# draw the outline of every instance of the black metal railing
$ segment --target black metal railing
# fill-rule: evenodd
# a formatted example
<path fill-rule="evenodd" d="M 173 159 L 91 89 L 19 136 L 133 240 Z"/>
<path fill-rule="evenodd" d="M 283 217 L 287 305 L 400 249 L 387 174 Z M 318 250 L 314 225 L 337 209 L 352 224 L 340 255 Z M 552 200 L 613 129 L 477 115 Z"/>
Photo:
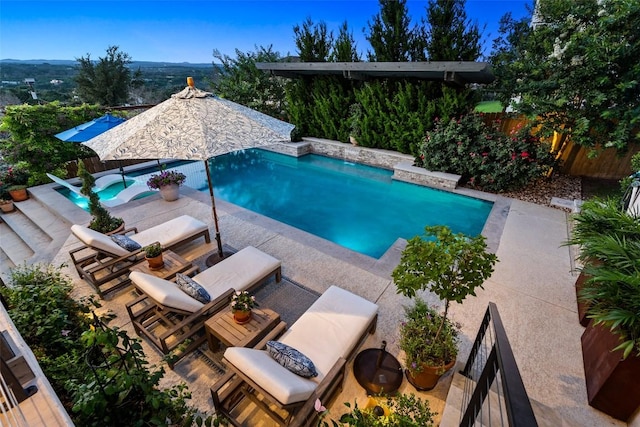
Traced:
<path fill-rule="evenodd" d="M 477 335 L 467 362 L 461 374 L 466 377 L 464 387 L 460 426 L 465 427 L 473 426 L 477 424 L 484 426 L 537 427 L 537 423 L 505 331 L 496 306 L 490 302 Z"/>

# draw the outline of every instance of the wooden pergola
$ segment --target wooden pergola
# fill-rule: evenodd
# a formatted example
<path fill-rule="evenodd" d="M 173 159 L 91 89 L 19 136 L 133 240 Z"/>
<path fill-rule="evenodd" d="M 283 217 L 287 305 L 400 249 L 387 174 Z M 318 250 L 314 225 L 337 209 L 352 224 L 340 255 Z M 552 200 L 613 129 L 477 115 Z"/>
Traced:
<path fill-rule="evenodd" d="M 406 78 L 437 81 L 463 86 L 474 83 L 487 84 L 495 80 L 490 64 L 483 62 L 445 61 L 435 62 L 294 62 L 256 63 L 257 68 L 273 75 L 289 78 L 300 78 L 308 76 L 331 75 L 354 80 L 367 80 L 385 78 Z"/>

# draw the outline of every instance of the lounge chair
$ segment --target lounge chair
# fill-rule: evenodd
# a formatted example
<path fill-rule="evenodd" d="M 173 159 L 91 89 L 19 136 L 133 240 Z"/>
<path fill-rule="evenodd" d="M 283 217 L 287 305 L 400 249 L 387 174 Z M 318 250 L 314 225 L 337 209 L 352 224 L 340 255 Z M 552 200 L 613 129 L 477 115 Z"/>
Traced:
<path fill-rule="evenodd" d="M 123 181 L 122 175 L 116 174 L 108 174 L 97 178 L 92 189 L 96 192 L 100 192 L 110 186 Z M 79 186 L 72 185 L 69 182 L 49 173 L 45 174 L 53 181 L 67 188 L 74 193 L 83 197 L 87 197 L 81 193 Z M 125 176 L 125 179 L 128 185 L 136 181 L 133 179 Z"/>
<path fill-rule="evenodd" d="M 94 287 L 100 296 L 129 284 L 128 273 L 131 266 L 142 260 L 144 253 L 140 250 L 130 252 L 117 244 L 109 236 L 77 224 L 71 227 L 72 232 L 84 245 L 69 252 L 71 258 L 80 276 Z M 206 242 L 210 243 L 210 235 L 208 225 L 188 215 L 184 215 L 140 232 L 135 228 L 126 229 L 122 232 L 143 247 L 154 242 L 160 242 L 164 249 L 170 249 L 203 236 Z"/>
<path fill-rule="evenodd" d="M 211 302 L 204 304 L 188 295 L 170 281 L 137 271 L 131 272 L 130 279 L 142 295 L 126 305 L 131 321 L 138 335 L 147 337 L 162 353 L 168 354 L 188 339 L 191 340 L 188 346 L 180 351 L 178 359 L 200 346 L 206 339 L 204 332 L 204 322 L 214 313 L 228 306 L 233 291 L 250 291 L 274 276 L 278 283 L 281 279 L 281 261 L 253 247 L 249 246 L 232 255 L 193 277 L 194 280 L 207 290 L 211 298 Z M 177 361 L 172 360 L 170 367 Z"/>
<path fill-rule="evenodd" d="M 157 192 L 157 190 L 151 190 L 144 184 L 134 184 L 122 190 L 114 197 L 110 199 L 104 200 L 100 200 L 102 204 L 107 207 L 113 207 L 124 204 L 134 199 L 146 194 Z"/>
<path fill-rule="evenodd" d="M 303 353 L 312 361 L 319 375 L 314 378 L 303 378 L 282 366 L 263 349 L 268 340 L 274 340 L 283 328 L 277 328 L 254 348 L 232 347 L 226 349 L 224 359 L 230 371 L 212 387 L 211 392 L 216 413 L 222 414 L 236 425 L 240 425 L 233 412 L 242 399 L 248 398 L 281 425 L 313 425 L 315 414 L 314 405 L 316 398 L 326 403 L 334 396 L 344 380 L 346 362 L 352 358 L 369 333 L 375 332 L 377 317 L 377 305 L 339 287 L 332 286 L 277 340 Z"/>

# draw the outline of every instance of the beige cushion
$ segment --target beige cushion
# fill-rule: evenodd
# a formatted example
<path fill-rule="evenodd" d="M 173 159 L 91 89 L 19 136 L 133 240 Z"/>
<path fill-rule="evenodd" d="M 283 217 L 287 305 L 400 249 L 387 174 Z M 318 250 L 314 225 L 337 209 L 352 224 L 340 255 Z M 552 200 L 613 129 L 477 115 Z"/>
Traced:
<path fill-rule="evenodd" d="M 274 386 L 266 390 L 281 403 L 285 404 L 303 401 L 309 398 L 323 377 L 308 378 L 304 378 L 293 373 L 285 368 L 272 358 L 266 351 L 249 348 L 239 347 L 228 347 L 223 356 L 237 368 L 261 386 L 265 384 Z"/>
<path fill-rule="evenodd" d="M 130 236 L 134 240 L 142 246 L 146 246 L 157 241 L 164 247 L 169 247 L 186 238 L 206 230 L 208 225 L 188 215 L 184 215 L 152 227 Z"/>
<path fill-rule="evenodd" d="M 279 340 L 303 353 L 312 360 L 319 374 L 315 379 L 305 379 L 292 373 L 273 360 L 267 360 L 268 353 L 261 351 L 265 356 L 243 350 L 228 348 L 223 356 L 282 404 L 288 404 L 306 400 L 313 390 L 309 391 L 306 387 L 314 386 L 324 378 L 340 357 L 347 358 L 359 342 L 377 313 L 377 305 L 348 291 L 332 285 L 290 328 Z"/>
<path fill-rule="evenodd" d="M 158 303 L 166 307 L 170 307 L 188 312 L 195 312 L 204 306 L 203 304 L 185 293 L 173 282 L 162 279 L 155 276 L 140 272 L 136 271 L 130 273 L 129 277 L 136 287 L 146 294 Z"/>
<path fill-rule="evenodd" d="M 74 235 L 87 246 L 94 248 L 119 257 L 129 254 L 131 253 L 114 242 L 113 242 L 110 237 L 87 227 L 75 224 L 77 225 L 72 225 L 71 230 Z"/>
<path fill-rule="evenodd" d="M 208 225 L 188 215 L 183 215 L 135 234 L 127 236 L 144 247 L 155 242 L 159 242 L 164 248 L 169 247 L 189 237 L 197 234 L 206 230 Z M 80 225 L 74 225 L 70 228 L 73 234 L 86 245 L 106 252 L 114 255 L 123 256 L 130 253 L 111 240 L 109 236 Z"/>
<path fill-rule="evenodd" d="M 267 254 L 252 246 L 248 246 L 243 249 L 193 277 L 193 279 L 205 288 L 213 300 L 217 298 L 226 291 L 231 288 L 237 291 L 242 291 L 249 288 L 265 278 L 268 274 L 281 265 L 281 261 Z"/>

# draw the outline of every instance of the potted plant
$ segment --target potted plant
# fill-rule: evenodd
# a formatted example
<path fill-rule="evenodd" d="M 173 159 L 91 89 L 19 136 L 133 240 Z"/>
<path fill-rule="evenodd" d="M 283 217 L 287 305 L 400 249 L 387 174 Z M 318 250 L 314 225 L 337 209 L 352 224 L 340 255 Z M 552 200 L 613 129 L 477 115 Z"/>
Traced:
<path fill-rule="evenodd" d="M 159 242 L 155 242 L 142 248 L 145 253 L 145 258 L 149 265 L 150 270 L 157 270 L 161 269 L 164 265 L 162 254 L 163 249 Z"/>
<path fill-rule="evenodd" d="M 13 201 L 16 202 L 23 201 L 28 199 L 27 186 L 25 185 L 13 185 L 8 187 L 8 191 Z"/>
<path fill-rule="evenodd" d="M 581 272 L 585 275 L 578 297 L 586 306 L 586 317 L 590 320 L 581 338 L 588 401 L 590 405 L 620 420 L 627 421 L 640 408 L 640 384 L 635 380 L 640 374 L 640 275 L 640 222 L 619 208 L 617 200 L 591 200 L 576 217 L 577 222 L 570 242 L 580 244 L 580 257 L 584 264 Z"/>
<path fill-rule="evenodd" d="M 0 198 L 0 210 L 2 210 L 2 212 L 7 213 L 13 211 L 14 207 L 14 203 L 12 199 L 8 199 Z"/>
<path fill-rule="evenodd" d="M 90 213 L 93 218 L 87 227 L 105 234 L 112 234 L 124 229 L 124 221 L 122 218 L 112 217 L 108 211 L 101 205 L 98 195 L 92 189 L 96 180 L 86 169 L 83 162 L 79 160 L 78 165 L 78 175 L 82 182 L 81 193 L 89 198 L 88 204 Z"/>
<path fill-rule="evenodd" d="M 405 371 L 408 380 L 419 389 L 429 387 L 430 378 L 422 378 L 421 373 L 431 366 L 441 375 L 453 366 L 456 354 L 452 354 L 452 342 L 458 334 L 448 318 L 449 308 L 452 301 L 460 303 L 469 295 L 475 295 L 475 289 L 483 286 L 484 281 L 490 277 L 497 259 L 496 254 L 488 253 L 484 236 L 469 237 L 461 233 L 454 234 L 448 226 L 426 226 L 424 236 L 416 236 L 410 239 L 402 253 L 400 262 L 392 274 L 398 293 L 411 298 L 415 297 L 419 290 L 428 290 L 437 295 L 444 303 L 444 313 L 436 317 L 433 312 L 422 306 L 418 299 L 413 309 L 408 309 L 408 315 L 430 315 L 432 319 L 423 319 L 424 326 L 429 326 L 432 321 L 435 328 L 429 328 L 420 333 L 418 328 L 414 333 L 414 339 L 405 341 L 406 346 L 401 346 L 409 362 Z M 425 346 L 414 346 L 417 340 L 425 340 Z M 412 324 L 412 318 L 408 317 L 405 327 Z M 428 353 L 429 348 L 435 351 L 431 357 Z M 425 363 L 420 365 L 417 361 Z M 416 360 L 416 365 L 411 364 Z"/>
<path fill-rule="evenodd" d="M 3 199 L 8 199 L 8 195 L 14 202 L 26 200 L 28 198 L 27 185 L 29 177 L 29 173 L 24 167 L 18 166 L 9 166 L 4 172 L 0 180 L 0 184 L 3 188 L 3 193 L 6 192 L 7 194 L 2 196 Z"/>
<path fill-rule="evenodd" d="M 148 179 L 147 184 L 150 189 L 159 189 L 164 200 L 169 201 L 174 201 L 178 199 L 179 195 L 179 186 L 183 184 L 187 177 L 183 173 L 176 171 L 163 171 L 158 174 L 154 174 Z"/>
<path fill-rule="evenodd" d="M 231 302 L 231 308 L 235 322 L 239 324 L 243 324 L 249 322 L 251 318 L 251 309 L 259 304 L 255 300 L 255 296 L 250 295 L 247 291 L 236 291 L 236 293 L 232 295 Z"/>

